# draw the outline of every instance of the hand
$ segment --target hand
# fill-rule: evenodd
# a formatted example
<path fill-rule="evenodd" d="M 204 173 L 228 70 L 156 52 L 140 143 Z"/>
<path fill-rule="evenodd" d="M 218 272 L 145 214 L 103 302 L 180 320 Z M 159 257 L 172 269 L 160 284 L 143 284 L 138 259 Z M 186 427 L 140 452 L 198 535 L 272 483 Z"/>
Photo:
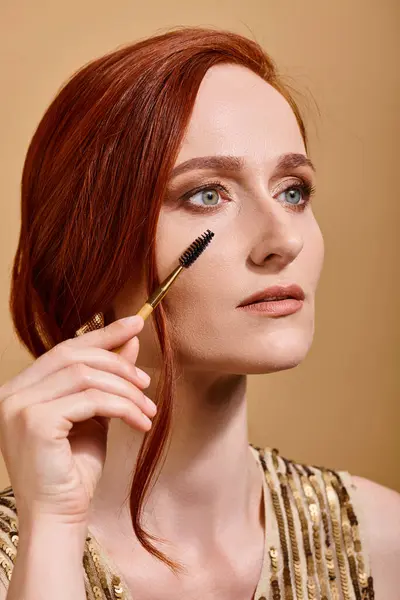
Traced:
<path fill-rule="evenodd" d="M 150 378 L 135 366 L 139 349 L 138 333 L 143 329 L 143 317 L 137 316 L 131 322 L 118 320 L 105 327 L 62 342 L 40 357 L 26 369 L 0 387 L 0 448 L 4 458 L 15 495 L 20 522 L 48 516 L 60 522 L 86 524 L 91 501 L 105 464 L 108 424 L 110 418 L 120 418 L 133 428 L 141 432 L 149 431 L 152 424 L 149 418 L 156 414 L 156 405 L 141 391 L 150 385 Z M 117 346 L 123 346 L 118 354 L 111 351 Z"/>

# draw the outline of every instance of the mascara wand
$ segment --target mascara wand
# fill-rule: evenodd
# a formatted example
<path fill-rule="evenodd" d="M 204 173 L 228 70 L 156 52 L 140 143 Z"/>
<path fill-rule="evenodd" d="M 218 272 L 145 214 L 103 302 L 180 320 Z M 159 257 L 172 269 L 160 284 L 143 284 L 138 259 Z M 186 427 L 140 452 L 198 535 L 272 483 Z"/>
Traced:
<path fill-rule="evenodd" d="M 189 268 L 206 248 L 215 234 L 211 231 L 207 230 L 190 245 L 181 256 L 179 260 L 179 264 L 150 296 L 145 303 L 136 314 L 141 316 L 145 321 L 154 309 L 165 296 L 173 283 L 184 268 Z M 92 318 L 76 331 L 74 337 L 82 335 L 88 332 L 104 326 L 104 317 L 103 313 L 96 313 Z M 111 351 L 118 353 L 125 346 L 123 345 Z"/>
<path fill-rule="evenodd" d="M 173 283 L 184 268 L 189 268 L 206 248 L 215 234 L 211 231 L 207 230 L 190 245 L 179 258 L 179 264 L 149 297 L 145 303 L 136 314 L 141 316 L 145 321 L 148 317 L 165 296 Z M 124 344 L 114 349 L 111 351 L 118 354 L 124 346 Z"/>
<path fill-rule="evenodd" d="M 185 251 L 181 256 L 179 260 L 179 264 L 170 274 L 151 295 L 146 302 L 136 314 L 142 316 L 145 321 L 154 309 L 165 296 L 173 283 L 184 268 L 189 268 L 206 248 L 215 234 L 208 229 L 204 234 L 196 239 Z"/>

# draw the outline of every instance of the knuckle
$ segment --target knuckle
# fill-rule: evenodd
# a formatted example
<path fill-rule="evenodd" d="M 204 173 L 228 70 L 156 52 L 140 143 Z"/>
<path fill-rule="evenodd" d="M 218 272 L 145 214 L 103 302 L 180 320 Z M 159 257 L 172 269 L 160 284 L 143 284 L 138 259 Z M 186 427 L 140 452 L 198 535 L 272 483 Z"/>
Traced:
<path fill-rule="evenodd" d="M 30 433 L 37 432 L 40 428 L 40 423 L 38 422 L 38 418 L 35 409 L 35 405 L 31 406 L 28 406 L 19 411 L 18 415 L 18 419 L 24 430 Z"/>
<path fill-rule="evenodd" d="M 72 345 L 68 343 L 71 340 L 67 340 L 63 342 L 62 342 L 55 347 L 49 352 L 53 353 L 59 359 L 63 361 L 68 362 L 73 359 L 73 349 Z"/>
<path fill-rule="evenodd" d="M 12 417 L 16 409 L 17 399 L 16 395 L 12 395 L 7 397 L 0 400 L 0 417 L 2 420 L 6 420 Z"/>
<path fill-rule="evenodd" d="M 102 392 L 99 390 L 94 389 L 96 388 L 87 388 L 81 392 L 82 396 L 85 400 L 91 404 L 92 403 L 96 400 L 98 400 Z"/>
<path fill-rule="evenodd" d="M 91 369 L 86 365 L 82 363 L 75 363 L 69 367 L 72 372 L 72 375 L 75 381 L 82 384 L 89 383 L 91 380 Z"/>

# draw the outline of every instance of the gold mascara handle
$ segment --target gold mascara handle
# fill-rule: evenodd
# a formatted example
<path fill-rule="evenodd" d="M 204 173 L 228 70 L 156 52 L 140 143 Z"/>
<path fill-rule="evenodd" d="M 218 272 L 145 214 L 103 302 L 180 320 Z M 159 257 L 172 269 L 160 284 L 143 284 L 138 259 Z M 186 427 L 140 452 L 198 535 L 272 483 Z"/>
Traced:
<path fill-rule="evenodd" d="M 140 316 L 145 320 L 147 319 L 154 309 L 152 305 L 147 302 L 142 306 L 142 307 L 136 314 Z"/>
<path fill-rule="evenodd" d="M 160 285 L 151 295 L 146 302 L 140 309 L 136 314 L 141 316 L 145 321 L 154 309 L 161 301 L 167 293 L 172 284 L 178 276 L 182 271 L 184 267 L 182 265 L 178 265 Z M 112 352 L 117 353 L 121 352 L 123 345 L 119 347 L 112 350 Z"/>

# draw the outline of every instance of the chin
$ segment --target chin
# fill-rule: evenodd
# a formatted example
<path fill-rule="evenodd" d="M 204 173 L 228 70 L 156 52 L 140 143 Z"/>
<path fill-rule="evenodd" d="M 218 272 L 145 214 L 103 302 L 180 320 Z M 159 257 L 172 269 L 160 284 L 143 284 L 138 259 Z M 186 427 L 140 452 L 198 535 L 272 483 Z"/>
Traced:
<path fill-rule="evenodd" d="M 204 340 L 200 338 L 201 343 L 183 348 L 177 344 L 176 348 L 178 361 L 183 368 L 190 370 L 216 372 L 235 375 L 266 374 L 291 369 L 298 366 L 306 357 L 312 344 L 314 332 L 314 321 L 311 317 L 300 321 L 271 321 L 267 330 L 259 325 L 243 332 L 231 328 L 226 334 L 222 333 L 217 337 L 207 332 Z"/>
<path fill-rule="evenodd" d="M 261 339 L 255 339 L 249 347 L 245 343 L 239 348 L 240 354 L 237 353 L 235 357 L 231 357 L 230 364 L 232 372 L 239 374 L 266 374 L 291 369 L 298 366 L 306 357 L 312 344 L 313 332 L 307 333 L 297 329 L 291 331 L 281 332 L 275 332 L 268 335 Z"/>

